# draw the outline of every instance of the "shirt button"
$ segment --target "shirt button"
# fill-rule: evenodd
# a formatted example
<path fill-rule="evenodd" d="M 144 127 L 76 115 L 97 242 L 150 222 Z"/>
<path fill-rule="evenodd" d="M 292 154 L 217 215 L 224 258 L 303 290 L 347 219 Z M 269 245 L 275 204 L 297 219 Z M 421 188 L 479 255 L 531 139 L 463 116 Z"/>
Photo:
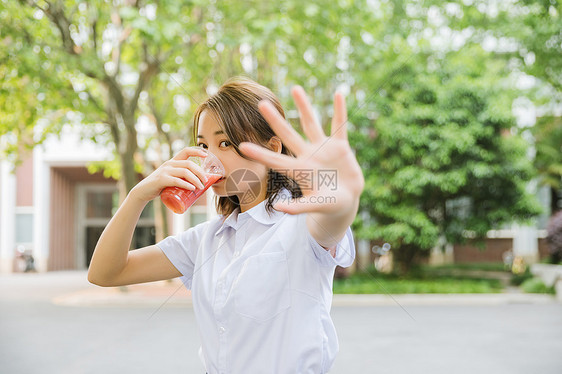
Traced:
<path fill-rule="evenodd" d="M 219 329 L 219 333 L 222 334 L 227 331 L 226 330 L 223 326 L 220 326 Z"/>
<path fill-rule="evenodd" d="M 235 253 L 234 251 L 234 256 L 235 258 L 239 257 L 240 253 L 241 252 L 237 251 Z"/>

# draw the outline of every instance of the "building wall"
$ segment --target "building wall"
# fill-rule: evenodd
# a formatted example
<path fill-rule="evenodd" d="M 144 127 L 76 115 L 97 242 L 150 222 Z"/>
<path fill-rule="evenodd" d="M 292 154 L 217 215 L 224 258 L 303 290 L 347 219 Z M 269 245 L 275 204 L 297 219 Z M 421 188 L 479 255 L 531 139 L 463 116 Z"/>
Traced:
<path fill-rule="evenodd" d="M 50 177 L 51 181 L 50 198 L 51 203 L 50 220 L 48 271 L 75 269 L 75 221 L 74 217 L 75 195 L 75 182 L 71 180 L 55 168 L 52 167 Z"/>
<path fill-rule="evenodd" d="M 24 265 L 18 259 L 18 251 L 25 251 L 29 253 L 33 248 L 33 222 L 35 213 L 33 203 L 33 177 L 34 165 L 32 152 L 20 155 L 24 162 L 16 166 L 5 160 L 1 160 L 0 206 L 0 272 L 10 272 L 15 271 Z"/>
<path fill-rule="evenodd" d="M 13 271 L 15 255 L 15 204 L 16 186 L 15 177 L 12 171 L 12 166 L 8 161 L 0 160 L 0 208 L 0 268 L 0 272 L 4 273 L 8 273 Z"/>
<path fill-rule="evenodd" d="M 539 255 L 541 259 L 547 258 L 550 257 L 548 245 L 546 239 L 547 238 L 540 238 L 538 244 Z"/>
<path fill-rule="evenodd" d="M 16 190 L 16 207 L 26 206 L 30 207 L 33 206 L 33 157 L 29 157 L 25 158 L 24 162 L 16 169 L 16 183 L 18 188 Z"/>
<path fill-rule="evenodd" d="M 513 239 L 509 238 L 490 238 L 485 241 L 485 247 L 481 249 L 473 243 L 468 243 L 464 245 L 455 245 L 453 250 L 454 260 L 455 263 L 484 262 L 503 262 L 503 258 L 502 256 L 504 252 L 512 250 L 513 246 Z"/>
<path fill-rule="evenodd" d="M 502 254 L 513 249 L 513 238 L 488 238 L 486 242 L 484 249 L 480 249 L 476 245 L 469 243 L 465 245 L 454 245 L 454 262 L 457 263 L 484 262 L 503 262 Z M 547 244 L 545 238 L 538 238 L 538 260 L 541 261 L 549 257 Z"/>
<path fill-rule="evenodd" d="M 495 262 L 503 262 L 503 253 L 513 249 L 513 238 L 488 238 L 485 242 L 485 247 L 481 249 L 473 243 L 468 243 L 464 245 L 453 245 L 453 263 L 472 263 Z M 365 270 L 368 266 L 372 266 L 376 256 L 371 249 L 375 246 L 382 246 L 384 241 L 369 241 L 366 248 L 363 249 L 364 254 L 361 256 L 361 241 L 356 239 L 356 246 L 357 254 L 356 261 L 352 268 L 353 271 L 358 271 Z M 548 249 L 545 238 L 538 239 L 539 259 L 543 260 L 548 257 Z M 429 257 L 420 260 L 421 263 L 428 264 Z"/>

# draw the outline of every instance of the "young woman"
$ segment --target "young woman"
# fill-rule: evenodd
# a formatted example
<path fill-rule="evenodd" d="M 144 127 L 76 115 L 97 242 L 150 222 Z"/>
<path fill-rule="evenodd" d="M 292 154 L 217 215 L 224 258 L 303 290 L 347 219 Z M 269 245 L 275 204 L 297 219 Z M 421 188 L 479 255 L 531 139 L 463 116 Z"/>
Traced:
<path fill-rule="evenodd" d="M 338 349 L 336 332 L 330 316 L 333 276 L 336 265 L 349 266 L 354 261 L 355 251 L 350 225 L 355 217 L 364 183 L 363 175 L 347 140 L 347 114 L 343 95 L 335 93 L 331 135 L 326 137 L 301 87 L 291 90 L 301 117 L 301 125 L 309 141 L 305 141 L 286 121 L 278 99 L 266 88 L 248 79 L 237 78 L 227 82 L 197 109 L 194 121 L 194 135 L 198 145 L 216 155 L 225 167 L 227 177 L 211 187 L 218 198 L 216 205 L 219 216 L 151 246 L 129 252 L 132 235 L 140 214 L 147 203 L 158 196 L 164 187 L 174 186 L 190 189 L 201 188 L 206 177 L 200 167 L 187 158 L 196 155 L 206 156 L 204 152 L 194 147 L 184 149 L 133 188 L 100 237 L 92 259 L 88 275 L 89 281 L 100 286 L 118 286 L 180 277 L 187 288 L 192 290 L 193 304 L 202 343 L 200 354 L 207 373 L 326 373 L 331 367 Z"/>

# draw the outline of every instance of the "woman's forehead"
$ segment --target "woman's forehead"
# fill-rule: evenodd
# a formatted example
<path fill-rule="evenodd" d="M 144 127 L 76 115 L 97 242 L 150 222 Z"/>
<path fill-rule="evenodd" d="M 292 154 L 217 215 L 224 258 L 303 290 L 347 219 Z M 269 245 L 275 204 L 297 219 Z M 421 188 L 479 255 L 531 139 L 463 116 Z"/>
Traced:
<path fill-rule="evenodd" d="M 215 116 L 207 110 L 206 110 L 201 113 L 199 119 L 197 131 L 198 135 L 207 136 L 212 136 L 213 134 L 221 129 Z"/>

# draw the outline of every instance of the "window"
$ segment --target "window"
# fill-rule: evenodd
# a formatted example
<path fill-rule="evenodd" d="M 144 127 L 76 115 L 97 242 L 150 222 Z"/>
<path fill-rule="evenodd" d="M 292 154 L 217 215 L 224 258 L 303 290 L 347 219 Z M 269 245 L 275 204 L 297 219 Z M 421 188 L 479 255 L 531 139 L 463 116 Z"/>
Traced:
<path fill-rule="evenodd" d="M 15 218 L 15 240 L 16 244 L 31 244 L 33 241 L 33 213 L 16 213 Z"/>
<path fill-rule="evenodd" d="M 205 213 L 193 212 L 191 213 L 190 214 L 190 226 L 193 227 L 197 225 L 206 221 L 207 221 L 207 214 Z"/>
<path fill-rule="evenodd" d="M 116 195 L 118 198 L 118 193 L 111 191 L 88 191 L 86 194 L 86 218 L 111 218 L 117 205 L 115 201 Z"/>
<path fill-rule="evenodd" d="M 78 219 L 77 228 L 77 266 L 80 268 L 89 266 L 96 244 L 104 229 L 119 207 L 119 194 L 115 185 L 103 184 L 85 184 L 78 187 L 78 198 L 77 215 Z M 154 210 L 152 202 L 149 202 L 144 209 L 139 218 L 134 231 L 132 241 L 132 248 L 138 248 L 145 247 L 155 243 Z"/>

